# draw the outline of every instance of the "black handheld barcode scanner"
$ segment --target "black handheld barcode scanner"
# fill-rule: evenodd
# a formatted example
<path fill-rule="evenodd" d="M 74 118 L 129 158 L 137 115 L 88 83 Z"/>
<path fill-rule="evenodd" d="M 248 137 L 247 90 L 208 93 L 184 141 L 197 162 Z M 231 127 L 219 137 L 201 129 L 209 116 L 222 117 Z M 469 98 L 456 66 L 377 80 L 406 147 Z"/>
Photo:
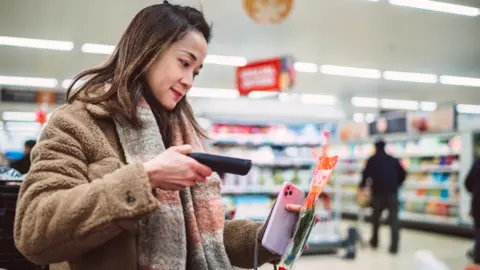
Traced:
<path fill-rule="evenodd" d="M 216 155 L 201 153 L 192 153 L 187 155 L 188 156 L 205 165 L 209 167 L 214 171 L 218 173 L 227 173 L 245 176 L 250 170 L 252 166 L 252 162 L 251 160 L 235 158 Z"/>

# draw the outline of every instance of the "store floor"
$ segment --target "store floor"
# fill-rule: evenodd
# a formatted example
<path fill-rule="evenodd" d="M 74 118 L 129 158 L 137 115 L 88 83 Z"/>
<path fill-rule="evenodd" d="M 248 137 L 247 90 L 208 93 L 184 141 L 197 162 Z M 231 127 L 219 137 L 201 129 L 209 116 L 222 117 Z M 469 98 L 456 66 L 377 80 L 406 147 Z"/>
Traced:
<path fill-rule="evenodd" d="M 417 250 L 428 250 L 434 253 L 436 257 L 447 265 L 452 270 L 462 270 L 468 262 L 465 254 L 467 249 L 471 247 L 472 242 L 467 239 L 448 236 L 405 229 L 401 230 L 401 243 L 400 252 L 396 255 L 391 255 L 388 253 L 389 237 L 389 228 L 384 226 L 381 230 L 380 235 L 380 246 L 376 251 L 372 250 L 368 247 L 362 248 L 358 248 L 357 258 L 354 260 L 344 260 L 334 255 L 304 256 L 297 262 L 296 269 L 299 270 L 358 270 L 418 270 L 414 264 L 414 255 Z M 370 234 L 369 225 L 364 225 L 363 230 L 366 239 Z M 274 268 L 270 265 L 259 268 L 262 270 L 272 269 Z M 341 225 L 346 228 L 348 224 Z"/>

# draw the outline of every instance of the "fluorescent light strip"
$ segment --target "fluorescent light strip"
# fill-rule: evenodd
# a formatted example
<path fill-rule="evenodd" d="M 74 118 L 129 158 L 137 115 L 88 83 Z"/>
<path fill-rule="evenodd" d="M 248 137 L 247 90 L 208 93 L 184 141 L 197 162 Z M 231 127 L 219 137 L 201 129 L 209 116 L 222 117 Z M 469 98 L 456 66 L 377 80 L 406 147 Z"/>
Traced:
<path fill-rule="evenodd" d="M 279 96 L 279 101 L 282 102 L 289 102 L 294 100 L 298 100 L 300 95 L 295 93 L 280 93 Z"/>
<path fill-rule="evenodd" d="M 421 9 L 434 11 L 454 14 L 468 16 L 476 16 L 480 15 L 480 12 L 478 8 L 471 7 L 441 2 L 426 0 L 389 0 L 389 3 L 393 5 L 408 7 Z"/>
<path fill-rule="evenodd" d="M 364 118 L 367 123 L 371 123 L 374 122 L 375 118 L 375 114 L 371 113 L 367 113 Z"/>
<path fill-rule="evenodd" d="M 5 124 L 5 129 L 11 132 L 27 131 L 31 132 L 35 132 L 41 129 L 42 125 L 40 123 L 34 122 L 23 122 L 11 121 L 7 121 Z"/>
<path fill-rule="evenodd" d="M 2 117 L 3 121 L 9 121 L 28 122 L 32 122 L 36 120 L 36 114 L 33 112 L 20 112 L 10 111 L 6 111 L 2 113 Z"/>
<path fill-rule="evenodd" d="M 331 65 L 322 65 L 320 68 L 320 72 L 324 74 L 331 75 L 344 76 L 355 77 L 375 79 L 380 79 L 381 77 L 381 73 L 379 70 L 373 69 L 368 69 L 352 67 L 337 66 Z"/>
<path fill-rule="evenodd" d="M 418 110 L 419 106 L 419 102 L 417 101 L 407 100 L 387 99 L 381 99 L 380 102 L 380 106 L 385 109 L 390 109 L 409 110 Z"/>
<path fill-rule="evenodd" d="M 230 56 L 216 55 L 207 55 L 207 56 L 204 61 L 204 63 L 210 64 L 214 64 L 230 66 L 243 66 L 247 64 L 247 59 L 243 57 Z"/>
<path fill-rule="evenodd" d="M 46 40 L 42 39 L 20 38 L 16 37 L 0 36 L 0 45 L 9 46 L 42 49 L 54 50 L 65 51 L 71 51 L 74 47 L 73 42 L 66 41 Z"/>
<path fill-rule="evenodd" d="M 301 102 L 305 103 L 306 104 L 313 104 L 330 105 L 334 105 L 336 102 L 336 97 L 331 95 L 326 95 L 308 94 L 301 94 L 300 97 Z"/>
<path fill-rule="evenodd" d="M 313 63 L 295 62 L 294 64 L 294 68 L 297 72 L 301 72 L 314 73 L 318 72 L 318 65 Z"/>
<path fill-rule="evenodd" d="M 379 102 L 377 98 L 361 97 L 352 97 L 351 100 L 351 104 L 356 107 L 377 108 L 379 106 Z"/>
<path fill-rule="evenodd" d="M 353 117 L 353 121 L 357 123 L 360 123 L 365 122 L 370 123 L 374 122 L 375 118 L 375 114 L 371 113 L 365 113 L 367 114 L 361 113 L 354 113 Z"/>
<path fill-rule="evenodd" d="M 202 88 L 194 87 L 189 90 L 189 91 L 187 95 L 189 97 L 208 98 L 221 99 L 235 99 L 239 97 L 239 94 L 237 90 L 233 89 L 208 88 Z"/>
<path fill-rule="evenodd" d="M 64 89 L 68 89 L 72 83 L 73 81 L 73 79 L 67 79 L 62 81 L 62 86 Z M 74 89 L 76 89 L 84 83 L 84 80 L 79 80 L 73 88 Z"/>
<path fill-rule="evenodd" d="M 248 94 L 248 98 L 257 99 L 272 97 L 280 95 L 279 94 L 278 92 L 262 91 L 254 91 Z"/>
<path fill-rule="evenodd" d="M 354 113 L 353 117 L 353 121 L 357 123 L 361 123 L 364 122 L 365 118 L 364 120 L 364 114 L 362 113 Z"/>
<path fill-rule="evenodd" d="M 436 102 L 432 102 L 422 101 L 424 102 L 420 102 L 420 109 L 423 111 L 435 111 L 437 107 L 437 103 Z"/>
<path fill-rule="evenodd" d="M 476 87 L 480 87 L 480 78 L 459 77 L 455 76 L 440 76 L 440 83 L 447 85 L 454 85 L 465 86 Z"/>
<path fill-rule="evenodd" d="M 459 104 L 455 107 L 457 107 L 457 111 L 460 113 L 469 114 L 480 114 L 480 106 L 478 105 L 463 104 Z"/>
<path fill-rule="evenodd" d="M 208 55 L 203 62 L 209 64 L 214 64 L 230 66 L 243 66 L 247 64 L 247 59 L 243 57 L 232 56 L 214 55 Z M 86 53 L 103 54 L 107 55 L 112 54 L 116 47 L 112 45 L 99 44 L 89 43 L 84 43 L 81 48 L 82 52 Z"/>
<path fill-rule="evenodd" d="M 436 75 L 432 74 L 414 73 L 405 72 L 389 71 L 385 71 L 383 74 L 384 79 L 388 80 L 397 81 L 415 82 L 422 83 L 437 83 L 438 79 Z"/>
<path fill-rule="evenodd" d="M 115 49 L 115 46 L 111 45 L 100 44 L 88 43 L 84 43 L 81 48 L 82 52 L 86 53 L 101 54 L 105 54 L 107 55 L 112 54 Z"/>
<path fill-rule="evenodd" d="M 31 87 L 35 87 L 54 88 L 58 85 L 58 81 L 56 79 L 52 78 L 46 78 L 24 77 L 4 76 L 0 76 L 0 85 L 22 86 Z"/>

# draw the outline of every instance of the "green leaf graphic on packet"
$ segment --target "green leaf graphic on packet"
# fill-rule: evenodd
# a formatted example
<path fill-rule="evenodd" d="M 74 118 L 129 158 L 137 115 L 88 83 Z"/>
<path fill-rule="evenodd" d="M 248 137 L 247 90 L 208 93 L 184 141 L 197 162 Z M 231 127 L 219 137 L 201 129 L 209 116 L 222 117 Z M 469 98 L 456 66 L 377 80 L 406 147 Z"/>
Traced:
<path fill-rule="evenodd" d="M 315 209 L 319 196 L 328 182 L 329 177 L 338 160 L 338 156 L 327 157 L 326 155 L 319 158 L 314 170 L 312 181 L 309 192 L 301 210 L 292 239 L 288 246 L 286 253 L 283 256 L 279 266 L 279 270 L 291 270 L 296 260 L 300 257 L 307 242 L 308 238 L 315 223 L 316 215 Z"/>

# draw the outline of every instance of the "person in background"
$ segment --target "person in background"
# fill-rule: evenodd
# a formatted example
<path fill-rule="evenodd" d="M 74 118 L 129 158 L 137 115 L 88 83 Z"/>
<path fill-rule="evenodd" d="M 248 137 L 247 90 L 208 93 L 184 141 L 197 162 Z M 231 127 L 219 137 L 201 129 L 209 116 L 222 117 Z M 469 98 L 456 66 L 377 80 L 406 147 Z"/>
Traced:
<path fill-rule="evenodd" d="M 24 147 L 24 156 L 19 160 L 15 161 L 10 164 L 10 167 L 16 170 L 22 174 L 27 174 L 30 169 L 31 163 L 30 155 L 33 148 L 36 144 L 36 140 L 29 140 L 25 142 Z"/>
<path fill-rule="evenodd" d="M 203 152 L 200 141 L 207 136 L 198 123 L 186 96 L 202 68 L 211 34 L 211 29 L 203 14 L 195 8 L 165 2 L 147 7 L 138 12 L 128 26 L 107 62 L 101 66 L 88 69 L 75 77 L 67 92 L 68 103 L 53 113 L 32 153 L 32 166 L 21 187 L 15 217 L 14 237 L 17 248 L 29 260 L 42 265 L 51 264 L 50 269 L 61 270 L 117 270 L 190 269 L 201 270 L 214 269 L 253 268 L 257 253 L 259 264 L 277 262 L 280 257 L 259 246 L 263 223 L 249 220 L 225 220 L 221 196 L 221 180 L 211 169 L 187 155 L 193 152 Z M 297 205 L 286 205 L 287 211 L 299 213 L 301 207 Z"/>
<path fill-rule="evenodd" d="M 468 268 L 472 269 L 480 269 L 480 206 L 480 159 L 477 159 L 472 166 L 469 172 L 465 181 L 465 187 L 467 191 L 471 193 L 472 198 L 471 203 L 471 214 L 473 218 L 474 228 L 474 246 L 469 255 L 477 266 L 474 268 L 471 266 Z"/>
<path fill-rule="evenodd" d="M 398 190 L 406 177 L 406 172 L 397 159 L 386 153 L 385 148 L 385 142 L 379 139 L 375 144 L 375 154 L 367 160 L 366 166 L 362 174 L 362 180 L 359 186 L 363 189 L 367 186 L 367 180 L 370 180 L 371 198 L 371 205 L 373 209 L 372 220 L 372 236 L 370 243 L 372 248 L 378 248 L 378 232 L 380 224 L 380 220 L 383 210 L 387 209 L 389 213 L 389 217 L 391 232 L 390 253 L 395 254 L 398 252 L 399 238 L 399 229 L 398 210 L 399 206 L 398 197 Z"/>

